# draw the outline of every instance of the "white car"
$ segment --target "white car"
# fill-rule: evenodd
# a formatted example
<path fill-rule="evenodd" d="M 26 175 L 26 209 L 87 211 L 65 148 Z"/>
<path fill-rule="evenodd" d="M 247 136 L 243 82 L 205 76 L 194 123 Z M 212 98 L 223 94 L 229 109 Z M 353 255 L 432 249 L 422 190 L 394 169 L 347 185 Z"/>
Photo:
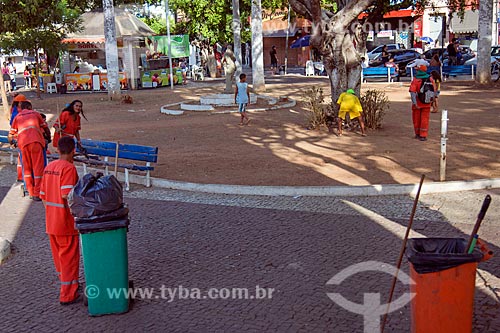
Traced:
<path fill-rule="evenodd" d="M 384 46 L 385 45 L 381 45 L 379 46 L 378 46 L 369 52 L 367 53 L 369 61 L 377 57 L 381 53 Z M 387 47 L 388 51 L 392 50 L 401 49 L 405 49 L 405 47 L 403 44 L 399 43 L 397 44 L 385 44 Z"/>
<path fill-rule="evenodd" d="M 490 59 L 491 63 L 493 63 L 498 59 L 496 58 L 500 58 L 500 46 L 498 45 L 496 46 L 492 46 L 491 51 L 491 55 L 490 53 L 491 58 Z M 472 65 L 476 66 L 477 64 L 477 56 L 473 58 L 468 60 L 463 64 L 465 65 Z"/>

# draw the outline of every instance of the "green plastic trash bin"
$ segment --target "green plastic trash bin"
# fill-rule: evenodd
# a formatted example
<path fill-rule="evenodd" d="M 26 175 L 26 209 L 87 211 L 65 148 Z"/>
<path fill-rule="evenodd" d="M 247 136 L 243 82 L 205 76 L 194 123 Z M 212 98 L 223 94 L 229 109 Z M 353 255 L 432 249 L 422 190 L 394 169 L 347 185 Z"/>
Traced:
<path fill-rule="evenodd" d="M 85 294 L 88 304 L 88 311 L 91 316 L 97 316 L 109 314 L 115 314 L 127 312 L 129 308 L 129 301 L 128 292 L 129 288 L 127 235 L 129 218 L 120 220 L 92 223 L 76 223 L 80 235 L 83 258 L 85 279 L 86 281 Z"/>

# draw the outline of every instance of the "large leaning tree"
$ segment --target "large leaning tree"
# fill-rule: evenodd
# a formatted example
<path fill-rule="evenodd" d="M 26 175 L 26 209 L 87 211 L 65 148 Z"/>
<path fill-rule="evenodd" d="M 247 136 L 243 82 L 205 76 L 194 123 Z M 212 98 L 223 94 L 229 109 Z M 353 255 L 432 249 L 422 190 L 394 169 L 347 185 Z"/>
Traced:
<path fill-rule="evenodd" d="M 382 22 L 384 14 L 390 11 L 413 7 L 418 9 L 433 6 L 433 0 L 394 1 L 390 0 L 342 0 L 336 1 L 336 11 L 331 11 L 322 7 L 324 0 L 288 0 L 294 11 L 312 22 L 313 28 L 310 41 L 310 45 L 318 50 L 322 56 L 326 71 L 330 79 L 331 85 L 332 100 L 336 101 L 339 95 L 350 87 L 359 93 L 361 82 L 361 59 L 366 53 L 366 43 L 367 31 L 363 30 L 364 23 Z M 462 14 L 465 9 L 465 4 L 471 2 L 466 0 L 448 0 L 447 4 L 451 12 L 458 12 Z M 359 17 L 362 12 L 366 14 L 363 22 Z"/>
<path fill-rule="evenodd" d="M 317 49 L 322 56 L 325 69 L 330 79 L 331 84 L 332 100 L 336 101 L 340 94 L 350 88 L 359 92 L 361 83 L 361 59 L 366 53 L 366 42 L 367 32 L 363 30 L 363 22 L 358 19 L 359 15 L 366 11 L 368 21 L 381 20 L 384 13 L 394 10 L 406 8 L 415 5 L 415 1 L 403 1 L 393 5 L 394 1 L 368 0 L 351 0 L 337 1 L 337 7 L 335 12 L 322 8 L 321 0 L 289 0 L 291 6 L 294 11 L 312 22 L 313 26 L 310 42 L 311 46 Z"/>

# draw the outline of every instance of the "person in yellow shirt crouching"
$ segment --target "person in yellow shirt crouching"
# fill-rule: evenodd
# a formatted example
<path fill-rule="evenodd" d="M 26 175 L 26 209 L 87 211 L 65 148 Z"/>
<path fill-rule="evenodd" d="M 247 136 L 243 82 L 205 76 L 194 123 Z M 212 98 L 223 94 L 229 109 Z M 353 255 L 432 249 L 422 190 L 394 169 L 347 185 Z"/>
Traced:
<path fill-rule="evenodd" d="M 340 105 L 339 111 L 338 128 L 338 136 L 342 136 L 342 121 L 346 119 L 344 118 L 348 112 L 351 120 L 357 118 L 360 124 L 362 136 L 366 136 L 365 128 L 363 119 L 362 114 L 362 107 L 360 102 L 353 89 L 349 89 L 340 95 L 336 103 Z"/>

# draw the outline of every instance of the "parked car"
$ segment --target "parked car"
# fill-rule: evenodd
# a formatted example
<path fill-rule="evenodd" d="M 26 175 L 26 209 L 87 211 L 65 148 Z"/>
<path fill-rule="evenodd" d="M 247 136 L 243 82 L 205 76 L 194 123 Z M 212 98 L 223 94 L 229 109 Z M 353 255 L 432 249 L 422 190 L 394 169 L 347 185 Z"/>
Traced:
<path fill-rule="evenodd" d="M 445 48 L 432 48 L 424 53 L 426 60 L 430 61 L 434 55 L 435 54 L 439 54 L 439 58 L 442 64 L 446 66 L 449 62 L 447 49 Z M 463 65 L 467 61 L 475 57 L 475 53 L 468 46 L 460 45 L 459 47 L 461 55 L 462 55 L 459 65 Z"/>
<path fill-rule="evenodd" d="M 399 49 L 401 50 L 394 50 L 388 51 L 390 58 L 394 57 L 394 62 L 398 67 L 398 73 L 401 77 L 406 75 L 406 66 L 411 62 L 421 57 L 420 53 L 414 50 Z M 370 67 L 375 67 L 384 66 L 383 62 L 382 64 L 381 54 L 377 56 L 369 62 Z"/>
<path fill-rule="evenodd" d="M 384 46 L 385 45 L 381 45 L 376 47 L 369 52 L 367 53 L 368 57 L 369 60 L 373 59 L 381 53 Z M 385 44 L 387 47 L 388 51 L 394 50 L 405 49 L 405 47 L 403 44 L 399 43 L 395 44 Z"/>
<path fill-rule="evenodd" d="M 498 46 L 492 46 L 490 56 L 490 60 L 492 64 L 495 62 L 496 62 L 497 58 L 500 58 L 500 45 L 496 45 Z M 477 57 L 475 57 L 469 60 L 464 63 L 466 65 L 472 65 L 476 66 L 477 64 Z"/>

